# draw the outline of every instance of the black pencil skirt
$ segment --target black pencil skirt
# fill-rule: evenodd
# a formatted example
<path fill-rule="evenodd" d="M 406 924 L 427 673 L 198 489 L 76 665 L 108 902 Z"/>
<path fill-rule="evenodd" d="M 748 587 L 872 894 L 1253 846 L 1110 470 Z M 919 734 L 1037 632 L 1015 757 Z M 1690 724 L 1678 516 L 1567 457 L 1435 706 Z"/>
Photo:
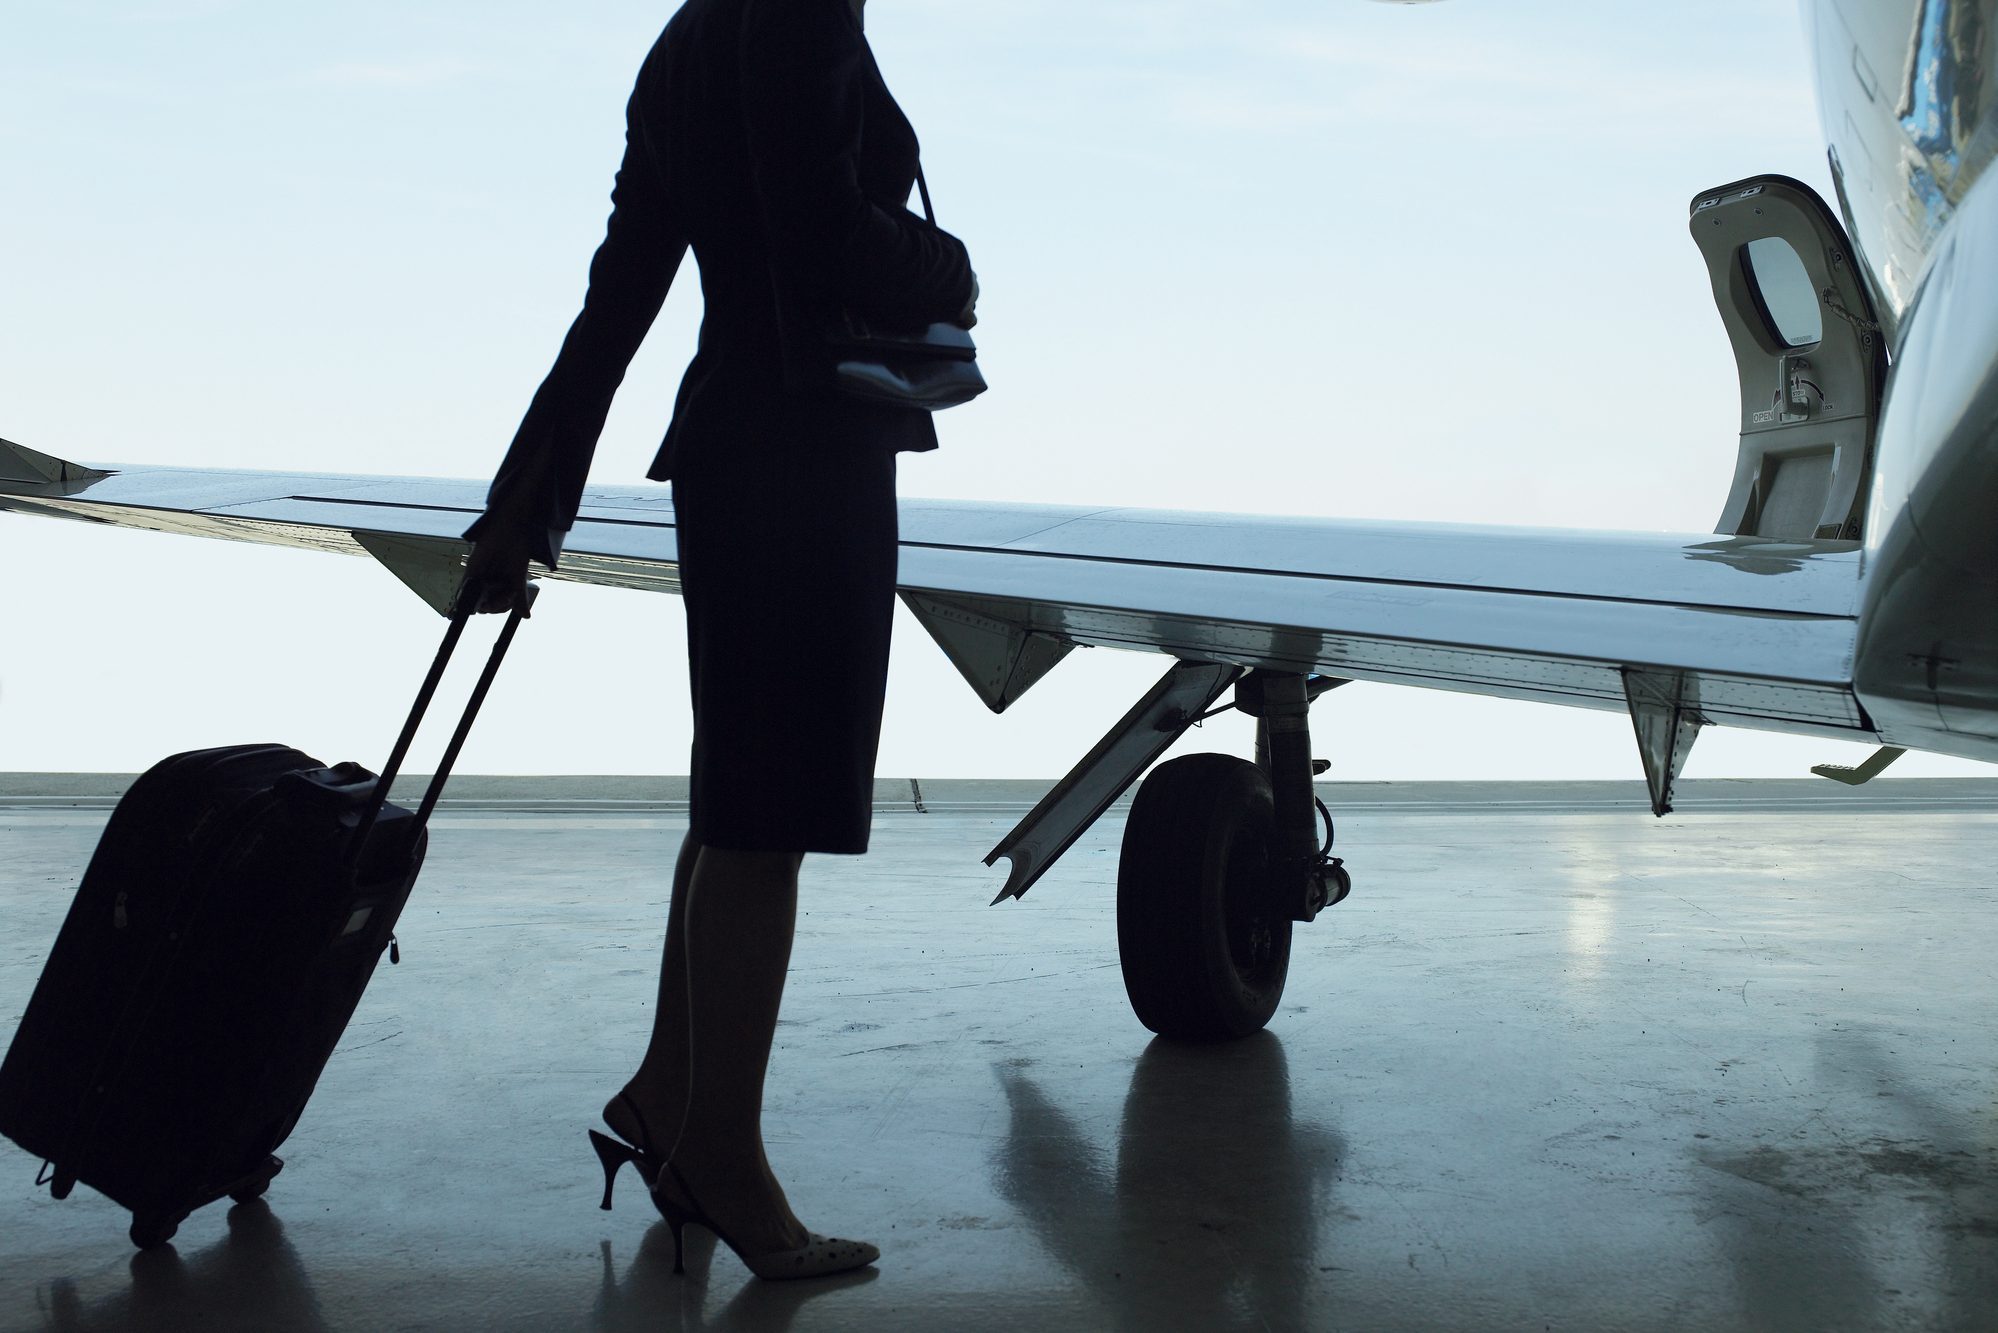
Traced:
<path fill-rule="evenodd" d="M 673 490 L 687 626 L 693 718 L 690 809 L 692 836 L 702 844 L 735 850 L 860 853 L 868 848 L 874 771 L 887 677 L 897 560 L 894 451 L 863 446 L 802 447 L 795 439 L 739 439 L 684 460 L 675 470 Z"/>

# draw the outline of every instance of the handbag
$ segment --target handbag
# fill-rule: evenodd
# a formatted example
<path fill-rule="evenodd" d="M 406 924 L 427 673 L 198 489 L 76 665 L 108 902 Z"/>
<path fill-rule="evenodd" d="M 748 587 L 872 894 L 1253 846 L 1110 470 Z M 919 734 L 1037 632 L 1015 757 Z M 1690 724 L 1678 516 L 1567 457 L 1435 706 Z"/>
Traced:
<path fill-rule="evenodd" d="M 842 312 L 827 333 L 833 351 L 835 386 L 847 395 L 894 406 L 934 412 L 968 402 L 988 387 L 976 363 L 976 347 L 968 330 L 949 322 L 937 322 L 919 329 L 883 329 L 849 311 Z M 926 181 L 918 163 L 917 180 L 928 222 L 936 225 Z"/>

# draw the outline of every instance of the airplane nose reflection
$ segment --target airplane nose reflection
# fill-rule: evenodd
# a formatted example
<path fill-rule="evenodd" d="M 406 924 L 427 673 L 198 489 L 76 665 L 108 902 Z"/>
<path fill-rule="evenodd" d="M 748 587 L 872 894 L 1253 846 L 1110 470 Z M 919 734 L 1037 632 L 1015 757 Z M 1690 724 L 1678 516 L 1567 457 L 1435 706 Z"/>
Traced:
<path fill-rule="evenodd" d="M 331 1327 L 323 1319 L 315 1291 L 277 1216 L 261 1200 L 231 1207 L 226 1215 L 227 1236 L 184 1259 L 172 1245 L 134 1254 L 130 1261 L 130 1285 L 94 1303 L 83 1299 L 72 1280 L 58 1279 L 45 1290 L 44 1326 L 55 1333 L 178 1333 L 195 1327 L 281 1329 L 310 1333 Z"/>
<path fill-rule="evenodd" d="M 1009 1107 L 1010 1128 L 995 1150 L 993 1186 L 1019 1212 L 1053 1261 L 1103 1298 L 1100 1307 L 1118 1328 L 1303 1327 L 1302 1299 L 1321 1263 L 1319 1220 L 1345 1148 L 1339 1134 L 1294 1114 L 1286 1054 L 1280 1040 L 1268 1030 L 1241 1042 L 1210 1046 L 1153 1040 L 1138 1060 L 1123 1109 L 1113 1160 L 1036 1079 L 1031 1060 L 1005 1061 L 993 1066 Z"/>

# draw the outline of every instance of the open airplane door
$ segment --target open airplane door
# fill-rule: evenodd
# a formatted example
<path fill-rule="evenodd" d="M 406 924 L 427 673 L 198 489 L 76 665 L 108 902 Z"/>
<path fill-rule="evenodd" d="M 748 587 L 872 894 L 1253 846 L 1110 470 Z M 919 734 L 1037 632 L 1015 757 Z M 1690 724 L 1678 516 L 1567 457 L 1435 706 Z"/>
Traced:
<path fill-rule="evenodd" d="M 1691 203 L 1690 229 L 1708 267 L 1716 303 L 1736 356 L 1741 398 L 1740 454 L 1717 533 L 1784 539 L 1860 539 L 1887 359 L 1885 342 L 1846 232 L 1821 198 L 1807 186 L 1785 176 L 1762 176 L 1704 192 Z"/>

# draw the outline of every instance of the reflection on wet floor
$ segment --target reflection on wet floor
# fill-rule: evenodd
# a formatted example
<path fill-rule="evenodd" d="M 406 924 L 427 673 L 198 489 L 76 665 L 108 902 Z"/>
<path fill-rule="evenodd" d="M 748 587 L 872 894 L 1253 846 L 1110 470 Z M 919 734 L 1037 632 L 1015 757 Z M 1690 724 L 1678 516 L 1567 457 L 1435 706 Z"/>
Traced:
<path fill-rule="evenodd" d="M 174 1245 L 130 1255 L 128 1283 L 92 1300 L 85 1298 L 74 1281 L 60 1276 L 47 1284 L 42 1325 L 54 1333 L 176 1333 L 192 1328 L 216 1326 L 294 1330 L 305 1333 L 330 1327 L 322 1318 L 307 1269 L 285 1236 L 283 1224 L 262 1200 L 226 1208 L 224 1237 L 183 1255 Z"/>
<path fill-rule="evenodd" d="M 1319 1214 L 1331 1193 L 1342 1148 L 1335 1133 L 1294 1117 L 1287 1065 L 1281 1040 L 1267 1030 L 1241 1042 L 1215 1046 L 1178 1045 L 1154 1039 L 1141 1054 L 1124 1103 L 1113 1160 L 1102 1161 L 1073 1117 L 1051 1102 L 1033 1079 L 1031 1060 L 1004 1061 L 993 1066 L 1010 1108 L 1010 1130 L 994 1154 L 993 1184 L 1036 1234 L 1043 1250 L 1091 1291 L 1116 1329 L 1304 1327 L 1304 1300 L 1320 1262 Z"/>
<path fill-rule="evenodd" d="M 1822 1327 L 1858 1320 L 1886 1326 L 1897 1311 L 1921 1307 L 1939 1328 L 1989 1328 L 1998 1317 L 1998 1118 L 1952 1115 L 1904 1075 L 1883 1033 L 1836 1028 L 1817 1040 L 1815 1072 L 1820 1083 L 1851 1097 L 1890 1104 L 1896 1132 L 1854 1136 L 1836 1132 L 1836 1113 L 1828 1107 L 1826 1123 L 1759 1137 L 1751 1144 L 1717 1144 L 1703 1156 L 1706 1224 L 1720 1232 L 1742 1308 L 1757 1325 L 1812 1323 Z M 1799 1272 L 1813 1275 L 1808 1285 L 1793 1280 Z"/>
<path fill-rule="evenodd" d="M 1272 1030 L 1242 1043 L 1192 1047 L 1152 1040 L 1129 1015 L 1114 957 L 1115 822 L 1096 830 L 1023 902 L 987 909 L 996 878 L 976 862 L 1013 818 L 1000 810 L 883 818 L 871 857 L 809 862 L 798 949 L 770 1081 L 769 1151 L 807 1223 L 882 1244 L 880 1270 L 811 1285 L 761 1284 L 699 1229 L 689 1229 L 688 1275 L 673 1275 L 671 1236 L 629 1177 L 609 1215 L 584 1133 L 648 1029 L 666 871 L 681 828 L 672 815 L 493 816 L 444 820 L 403 930 L 404 965 L 382 970 L 285 1155 L 289 1166 L 264 1203 L 199 1212 L 167 1251 L 133 1256 L 120 1211 L 85 1188 L 60 1204 L 29 1188 L 37 1163 L 0 1149 L 0 1330 L 683 1329 L 1763 1329 L 1988 1328 L 1998 1322 L 1998 1033 L 1989 1013 L 1998 815 L 1971 812 L 1757 810 L 1672 817 L 1521 806 L 1482 816 L 1430 804 L 1341 819 L 1356 896 L 1299 933 L 1290 987 Z M 20 1012 L 98 826 L 72 812 L 0 814 L 0 1039 Z"/>
<path fill-rule="evenodd" d="M 611 1241 L 602 1242 L 602 1291 L 587 1327 L 619 1333 L 653 1333 L 662 1328 L 719 1333 L 782 1333 L 798 1325 L 800 1318 L 816 1301 L 836 1308 L 842 1295 L 877 1281 L 879 1271 L 863 1270 L 805 1283 L 746 1282 L 725 1293 L 718 1303 L 711 1297 L 709 1277 L 716 1243 L 707 1232 L 687 1231 L 685 1276 L 673 1273 L 673 1246 L 669 1228 L 662 1220 L 645 1232 L 628 1267 L 618 1275 Z M 734 1272 L 723 1279 L 733 1285 Z"/>

